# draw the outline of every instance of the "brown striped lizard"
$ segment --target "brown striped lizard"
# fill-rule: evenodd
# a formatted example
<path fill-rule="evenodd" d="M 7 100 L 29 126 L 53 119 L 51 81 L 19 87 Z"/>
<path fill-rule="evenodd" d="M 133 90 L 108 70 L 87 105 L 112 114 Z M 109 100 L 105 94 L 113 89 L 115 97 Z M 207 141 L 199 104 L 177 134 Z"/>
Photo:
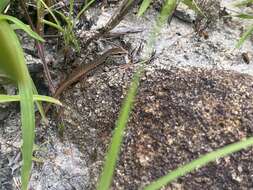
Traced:
<path fill-rule="evenodd" d="M 107 58 L 113 55 L 123 54 L 127 54 L 127 51 L 122 48 L 118 47 L 116 48 L 112 48 L 108 50 L 101 55 L 96 59 L 90 63 L 83 65 L 73 70 L 69 76 L 60 84 L 58 89 L 56 91 L 53 96 L 55 98 L 59 98 L 59 97 L 62 93 L 65 90 L 71 85 L 76 82 L 82 77 L 89 72 L 105 62 Z M 51 104 L 50 104 L 45 107 L 45 112 L 46 114 L 51 106 Z"/>

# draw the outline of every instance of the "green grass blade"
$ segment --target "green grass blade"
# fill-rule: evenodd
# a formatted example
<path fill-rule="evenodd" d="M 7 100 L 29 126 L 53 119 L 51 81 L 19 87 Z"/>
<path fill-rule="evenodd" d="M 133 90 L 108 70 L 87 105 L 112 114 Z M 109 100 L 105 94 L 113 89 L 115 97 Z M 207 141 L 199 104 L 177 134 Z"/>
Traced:
<path fill-rule="evenodd" d="M 61 106 L 62 106 L 62 103 L 58 100 L 52 97 L 40 95 L 33 95 L 33 100 L 35 101 L 39 101 L 51 103 Z"/>
<path fill-rule="evenodd" d="M 69 18 L 62 13 L 62 12 L 55 10 L 55 14 L 56 13 L 60 16 L 61 16 L 63 20 L 67 23 L 69 22 Z"/>
<path fill-rule="evenodd" d="M 20 98 L 21 111 L 22 133 L 23 144 L 22 149 L 22 157 L 23 161 L 21 173 L 22 190 L 27 190 L 29 181 L 31 168 L 32 164 L 32 153 L 34 138 L 35 118 L 33 98 L 33 90 L 31 82 L 31 78 L 29 74 L 28 69 L 25 62 L 24 54 L 18 39 L 14 31 L 5 19 L 0 19 L 0 72 L 4 74 L 11 78 L 18 85 Z"/>
<path fill-rule="evenodd" d="M 242 14 L 232 15 L 231 16 L 240 18 L 245 19 L 253 19 L 253 15 L 251 14 L 250 14 L 240 13 Z"/>
<path fill-rule="evenodd" d="M 67 16 L 65 16 L 62 12 L 55 10 L 56 13 L 60 16 L 61 16 L 61 17 L 66 23 L 66 28 L 70 27 L 72 32 L 73 28 L 73 26 L 72 28 L 73 24 L 73 20 Z"/>
<path fill-rule="evenodd" d="M 146 58 L 147 60 L 150 55 L 151 55 L 154 50 L 154 48 L 156 40 L 160 33 L 161 29 L 167 21 L 169 17 L 171 17 L 174 12 L 175 8 L 176 9 L 178 2 L 177 0 L 166 0 L 166 1 L 156 22 L 150 37 L 147 44 L 148 49 L 147 54 L 148 54 Z"/>
<path fill-rule="evenodd" d="M 2 13 L 5 9 L 9 3 L 11 1 L 9 0 L 1 0 L 0 3 L 0 13 Z"/>
<path fill-rule="evenodd" d="M 73 18 L 74 8 L 74 0 L 70 0 L 69 3 L 70 3 L 69 12 L 69 17 Z"/>
<path fill-rule="evenodd" d="M 7 20 L 13 22 L 16 26 L 17 27 L 20 29 L 24 30 L 25 32 L 33 38 L 42 42 L 44 42 L 44 39 L 41 37 L 35 32 L 30 28 L 31 27 L 27 25 L 22 22 L 16 18 L 8 15 L 4 15 L 0 14 L 0 20 Z"/>
<path fill-rule="evenodd" d="M 44 19 L 42 19 L 42 22 L 47 25 L 52 27 L 60 31 L 60 32 L 64 32 L 64 30 L 61 26 L 50 21 L 48 21 Z"/>
<path fill-rule="evenodd" d="M 143 0 L 143 1 L 140 8 L 139 9 L 137 16 L 138 14 L 138 16 L 142 16 L 146 11 L 150 5 L 152 1 L 153 0 Z"/>
<path fill-rule="evenodd" d="M 46 96 L 40 95 L 33 95 L 32 98 L 33 96 L 33 101 L 42 101 L 55 104 L 60 105 L 62 105 L 60 101 L 54 98 Z M 20 101 L 21 99 L 20 95 L 0 95 L 0 103 L 4 103 L 11 102 Z"/>
<path fill-rule="evenodd" d="M 253 30 L 253 24 L 243 35 L 239 40 L 237 44 L 236 43 L 236 48 L 240 48 L 245 41 L 250 37 L 251 34 L 252 36 Z"/>
<path fill-rule="evenodd" d="M 82 9 L 78 14 L 76 18 L 77 21 L 85 11 L 96 1 L 94 0 L 90 0 Z"/>
<path fill-rule="evenodd" d="M 100 180 L 97 187 L 97 190 L 108 190 L 110 186 L 113 176 L 114 171 L 120 150 L 125 129 L 131 112 L 139 84 L 140 77 L 141 73 L 140 69 L 135 75 L 132 81 L 126 97 L 123 103 L 122 108 L 120 112 L 118 120 L 116 123 L 116 127 L 114 131 L 110 146 L 107 154 L 104 166 Z"/>
<path fill-rule="evenodd" d="M 121 108 L 120 114 L 118 119 L 116 123 L 116 127 L 110 144 L 108 152 L 107 152 L 105 161 L 101 176 L 96 190 L 108 190 L 110 186 L 113 177 L 114 171 L 120 150 L 123 138 L 124 131 L 126 127 L 133 105 L 137 92 L 139 84 L 140 78 L 144 69 L 144 65 L 145 61 L 143 61 L 140 67 L 136 73 L 135 73 L 126 97 Z M 167 0 L 164 6 L 154 29 L 154 31 L 151 35 L 151 38 L 148 43 L 150 47 L 148 52 L 151 54 L 153 52 L 154 44 L 155 39 L 164 23 L 166 23 L 168 17 L 172 15 L 177 5 L 177 0 Z"/>
<path fill-rule="evenodd" d="M 46 117 L 46 114 L 45 113 L 41 102 L 39 101 L 37 101 L 35 100 L 36 105 L 41 116 L 43 121 L 44 121 L 47 125 L 48 121 Z M 32 78 L 30 79 L 33 90 L 33 94 L 36 95 L 38 95 L 38 92 L 36 87 L 32 79 Z"/>
<path fill-rule="evenodd" d="M 6 103 L 11 102 L 20 101 L 20 96 L 14 95 L 15 96 L 5 95 L 0 95 L 0 103 Z"/>
<path fill-rule="evenodd" d="M 19 44 L 17 37 L 15 33 L 7 22 L 8 21 L 2 20 L 0 18 L 0 73 L 9 78 L 15 83 L 26 80 L 28 76 L 27 77 L 27 73 L 24 72 L 26 66 L 23 62 L 25 61 L 23 55 L 20 51 L 22 52 L 22 50 Z"/>
<path fill-rule="evenodd" d="M 252 4 L 253 2 L 253 0 L 244 0 L 239 2 L 238 2 L 234 4 L 235 6 L 240 7 L 246 6 Z"/>
<path fill-rule="evenodd" d="M 229 145 L 212 152 L 200 157 L 199 159 L 194 160 L 186 165 L 182 166 L 163 177 L 152 183 L 143 189 L 146 190 L 156 190 L 161 188 L 176 179 L 180 177 L 185 175 L 190 172 L 209 163 L 209 162 L 214 161 L 217 159 L 224 157 L 228 155 L 246 148 L 253 145 L 253 137 L 246 139 L 239 142 Z"/>
<path fill-rule="evenodd" d="M 159 25 L 163 26 L 166 22 L 169 16 L 170 17 L 171 17 L 175 10 L 177 6 L 178 2 L 177 0 L 166 0 L 166 2 L 165 2 L 160 14 L 158 22 L 158 26 Z"/>
<path fill-rule="evenodd" d="M 29 81 L 28 84 L 22 84 L 24 83 L 19 84 L 20 103 L 21 109 L 22 134 L 23 143 L 22 148 L 22 156 L 23 162 L 21 172 L 22 190 L 27 190 L 30 176 L 31 166 L 32 168 L 32 162 L 33 148 L 35 133 L 34 135 L 35 125 L 35 118 L 34 105 L 33 100 L 32 87 L 29 87 Z"/>
<path fill-rule="evenodd" d="M 38 0 L 47 10 L 49 13 L 51 15 L 58 26 L 61 26 L 60 23 L 52 11 L 43 0 Z"/>
<path fill-rule="evenodd" d="M 195 1 L 196 0 L 182 0 L 182 4 L 183 3 L 189 7 L 191 9 L 197 13 L 201 14 L 203 17 L 205 15 L 199 7 Z"/>

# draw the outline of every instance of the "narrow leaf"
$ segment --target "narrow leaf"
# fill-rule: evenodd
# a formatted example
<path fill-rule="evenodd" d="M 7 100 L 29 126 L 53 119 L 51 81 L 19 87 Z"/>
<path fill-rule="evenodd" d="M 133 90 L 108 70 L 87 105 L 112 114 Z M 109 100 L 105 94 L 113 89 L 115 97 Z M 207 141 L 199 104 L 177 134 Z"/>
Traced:
<path fill-rule="evenodd" d="M 205 15 L 199 7 L 195 1 L 196 0 L 182 0 L 182 4 L 183 3 L 189 7 L 191 9 L 197 13 L 201 14 L 203 17 Z"/>
<path fill-rule="evenodd" d="M 76 18 L 77 21 L 85 11 L 96 1 L 94 0 L 90 0 L 82 9 L 78 14 Z"/>
<path fill-rule="evenodd" d="M 245 19 L 253 19 L 253 15 L 249 14 L 241 13 L 242 14 L 232 15 L 231 16 L 240 18 Z"/>
<path fill-rule="evenodd" d="M 41 102 L 39 101 L 35 101 L 36 105 L 41 116 L 43 121 L 44 121 L 47 125 L 48 121 L 46 117 L 46 114 L 45 113 Z M 38 92 L 36 87 L 32 79 L 32 78 L 30 79 L 33 90 L 33 94 L 36 95 L 38 95 Z"/>
<path fill-rule="evenodd" d="M 97 188 L 97 190 L 109 190 L 111 182 L 113 177 L 114 171 L 120 150 L 121 145 L 123 140 L 123 135 L 130 115 L 133 108 L 133 104 L 136 96 L 140 80 L 144 69 L 145 61 L 143 61 L 140 66 L 136 73 L 135 73 L 131 83 L 130 88 L 124 101 L 120 111 L 119 117 L 116 123 L 116 127 L 107 153 L 105 159 L 104 165 Z M 177 0 L 167 0 L 154 29 L 154 31 L 151 35 L 151 39 L 149 39 L 148 46 L 150 46 L 148 51 L 151 55 L 154 47 L 154 42 L 163 24 L 166 23 L 167 18 L 172 15 L 177 5 Z"/>
<path fill-rule="evenodd" d="M 22 135 L 23 142 L 22 151 L 22 158 L 23 162 L 21 172 L 22 190 L 27 190 L 29 181 L 31 168 L 32 164 L 32 151 L 34 139 L 35 118 L 32 87 L 30 80 L 31 79 L 26 65 L 23 51 L 17 36 L 14 31 L 11 27 L 9 23 L 7 23 L 6 19 L 0 19 L 0 66 L 1 73 L 3 73 L 11 77 L 18 85 L 19 92 L 20 98 L 21 111 Z"/>
<path fill-rule="evenodd" d="M 35 32 L 30 28 L 31 27 L 27 25 L 22 22 L 16 18 L 8 15 L 4 15 L 0 14 L 0 20 L 7 20 L 13 22 L 16 26 L 17 27 L 20 29 L 24 30 L 25 32 L 33 38 L 39 41 L 44 42 L 44 39 L 41 37 Z"/>
<path fill-rule="evenodd" d="M 236 48 L 240 48 L 243 43 L 250 37 L 251 34 L 252 36 L 253 30 L 253 24 L 243 35 L 239 40 L 237 44 L 236 43 Z"/>
<path fill-rule="evenodd" d="M 247 6 L 253 3 L 253 0 L 245 0 L 238 2 L 234 4 L 235 6 L 240 7 Z"/>
<path fill-rule="evenodd" d="M 160 27 L 166 23 L 166 22 L 169 16 L 170 18 L 174 12 L 176 8 L 178 3 L 177 4 L 177 0 L 166 0 L 166 2 L 165 2 L 160 14 L 158 22 L 158 25 L 160 25 Z"/>
<path fill-rule="evenodd" d="M 54 98 L 46 96 L 40 95 L 33 95 L 33 101 L 42 101 L 55 104 L 60 105 L 62 105 L 60 101 Z M 20 95 L 0 95 L 0 103 L 4 103 L 11 102 L 20 101 L 21 97 L 20 99 Z"/>
<path fill-rule="evenodd" d="M 60 32 L 64 32 L 64 30 L 61 26 L 54 23 L 50 21 L 48 21 L 44 19 L 42 19 L 42 22 L 47 25 L 52 27 L 60 31 Z"/>
<path fill-rule="evenodd" d="M 139 70 L 135 75 L 131 83 L 130 89 L 129 89 L 126 97 L 123 103 L 122 108 L 119 115 L 118 121 L 116 122 L 116 126 L 114 132 L 108 152 L 106 156 L 106 158 L 104 166 L 99 183 L 98 182 L 97 190 L 108 190 L 110 186 L 113 177 L 114 169 L 115 168 L 123 138 L 124 132 L 131 112 L 139 84 L 139 79 L 141 74 L 141 70 Z"/>
<path fill-rule="evenodd" d="M 137 15 L 140 16 L 142 16 L 146 11 L 150 5 L 152 1 L 153 0 L 143 0 L 143 1 Z"/>
<path fill-rule="evenodd" d="M 69 15 L 72 19 L 73 18 L 74 8 L 74 0 L 69 0 L 70 7 L 69 8 Z"/>
<path fill-rule="evenodd" d="M 52 16 L 57 25 L 60 26 L 60 23 L 54 14 L 51 10 L 43 0 L 38 0 L 47 10 L 51 16 Z"/>
<path fill-rule="evenodd" d="M 226 156 L 233 153 L 249 147 L 253 145 L 253 137 L 246 139 L 239 142 L 229 145 L 225 147 L 212 152 L 200 157 L 199 159 L 194 160 L 186 165 L 182 166 L 163 177 L 162 177 L 156 181 L 155 181 L 143 189 L 146 190 L 156 190 L 160 189 L 164 186 L 171 182 L 179 177 L 183 176 L 190 172 L 194 171 L 197 168 L 199 168 L 207 164 L 212 161 L 216 161 L 215 160 Z"/>
<path fill-rule="evenodd" d="M 44 163 L 44 160 L 41 158 L 32 157 L 32 160 L 35 162 L 40 163 Z"/>
<path fill-rule="evenodd" d="M 62 13 L 62 12 L 55 10 L 56 13 L 60 16 L 61 16 L 64 21 L 68 23 L 69 22 L 69 18 Z"/>
<path fill-rule="evenodd" d="M 21 172 L 22 190 L 27 190 L 28 185 L 30 176 L 30 173 L 32 165 L 32 160 L 33 148 L 35 133 L 34 135 L 35 125 L 35 117 L 33 100 L 32 95 L 32 88 L 28 81 L 26 84 L 20 83 L 19 86 L 20 99 L 21 111 L 22 132 L 23 145 L 22 146 L 22 156 L 23 162 Z"/>
<path fill-rule="evenodd" d="M 0 3 L 0 13 L 4 13 L 3 12 L 7 6 L 9 4 L 10 0 L 1 0 Z"/>

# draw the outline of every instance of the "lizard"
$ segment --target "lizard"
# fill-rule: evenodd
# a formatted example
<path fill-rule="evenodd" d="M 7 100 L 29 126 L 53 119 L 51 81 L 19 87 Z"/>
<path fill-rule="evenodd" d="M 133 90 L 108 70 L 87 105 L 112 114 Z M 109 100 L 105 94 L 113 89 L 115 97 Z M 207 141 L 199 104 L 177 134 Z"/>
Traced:
<path fill-rule="evenodd" d="M 59 98 L 63 91 L 65 90 L 71 85 L 79 80 L 80 80 L 80 78 L 89 72 L 105 62 L 107 58 L 113 55 L 121 54 L 125 54 L 128 52 L 122 48 L 118 47 L 115 48 L 112 48 L 106 51 L 95 60 L 87 64 L 83 65 L 82 65 L 72 71 L 68 77 L 62 82 L 61 83 L 58 88 L 53 95 L 53 98 Z M 45 113 L 47 113 L 51 106 L 51 104 L 48 104 L 45 109 Z"/>

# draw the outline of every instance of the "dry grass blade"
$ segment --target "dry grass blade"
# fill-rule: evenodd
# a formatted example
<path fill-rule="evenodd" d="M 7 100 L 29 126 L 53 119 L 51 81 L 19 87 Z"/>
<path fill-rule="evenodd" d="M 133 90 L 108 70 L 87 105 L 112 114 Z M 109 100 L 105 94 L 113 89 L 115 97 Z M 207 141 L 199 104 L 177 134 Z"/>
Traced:
<path fill-rule="evenodd" d="M 175 180 L 180 177 L 185 175 L 190 172 L 207 164 L 210 162 L 228 155 L 246 148 L 253 145 L 253 137 L 252 137 L 230 145 L 212 152 L 200 157 L 199 159 L 194 160 L 186 165 L 182 166 L 175 170 L 171 172 L 167 175 L 155 181 L 143 189 L 146 190 L 156 190 L 160 189 L 174 180 Z"/>
<path fill-rule="evenodd" d="M 22 156 L 23 162 L 21 174 L 22 184 L 22 190 L 27 190 L 30 174 L 32 162 L 32 153 L 34 138 L 35 119 L 33 99 L 33 91 L 28 70 L 26 66 L 24 57 L 23 52 L 18 39 L 14 31 L 6 21 L 2 20 L 0 22 L 0 52 L 1 70 L 9 76 L 18 84 L 20 99 L 21 111 L 22 133 L 23 142 L 22 151 Z"/>
<path fill-rule="evenodd" d="M 88 39 L 84 45 L 86 47 L 93 41 L 105 35 L 118 25 L 121 22 L 124 17 L 131 9 L 136 3 L 137 5 L 140 0 L 123 0 L 120 5 L 118 9 L 117 9 L 113 15 L 104 27 L 100 28 L 95 34 Z"/>
<path fill-rule="evenodd" d="M 0 72 L 9 78 L 17 84 L 19 91 L 19 97 L 21 110 L 22 136 L 23 141 L 22 152 L 22 157 L 23 161 L 21 173 L 22 190 L 27 190 L 29 181 L 32 163 L 32 159 L 34 140 L 35 118 L 34 101 L 33 92 L 37 93 L 36 87 L 34 87 L 25 62 L 24 54 L 18 39 L 12 27 L 6 20 L 10 20 L 16 24 L 22 29 L 29 33 L 33 37 L 37 39 L 41 40 L 41 37 L 40 37 L 28 27 L 18 20 L 9 16 L 4 15 L 0 15 Z M 39 96 L 36 95 L 36 101 L 46 100 L 51 101 L 58 102 L 53 99 Z M 6 98 L 10 100 L 10 97 L 6 97 L 1 96 L 2 100 Z"/>

